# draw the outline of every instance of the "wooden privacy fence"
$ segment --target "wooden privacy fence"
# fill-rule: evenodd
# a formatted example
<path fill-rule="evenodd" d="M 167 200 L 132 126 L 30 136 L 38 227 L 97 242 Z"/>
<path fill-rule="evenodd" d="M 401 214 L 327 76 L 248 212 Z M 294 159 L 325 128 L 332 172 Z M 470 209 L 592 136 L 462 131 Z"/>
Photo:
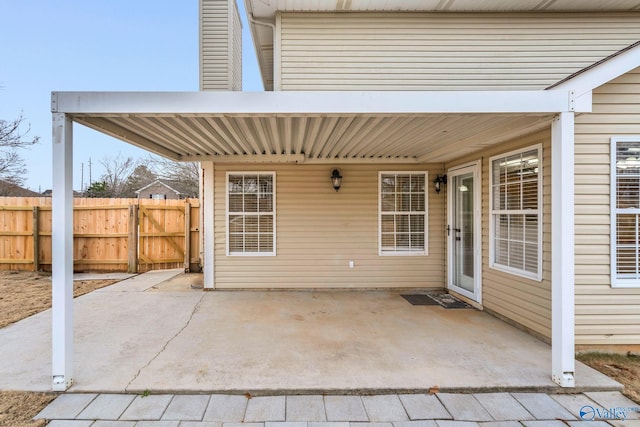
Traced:
<path fill-rule="evenodd" d="M 118 271 L 141 272 L 154 269 L 183 268 L 187 270 L 199 270 L 199 199 L 176 200 L 76 198 L 74 202 L 74 271 Z M 0 270 L 17 270 L 50 271 L 52 255 L 51 244 L 52 229 L 51 198 L 32 198 L 0 197 Z"/>

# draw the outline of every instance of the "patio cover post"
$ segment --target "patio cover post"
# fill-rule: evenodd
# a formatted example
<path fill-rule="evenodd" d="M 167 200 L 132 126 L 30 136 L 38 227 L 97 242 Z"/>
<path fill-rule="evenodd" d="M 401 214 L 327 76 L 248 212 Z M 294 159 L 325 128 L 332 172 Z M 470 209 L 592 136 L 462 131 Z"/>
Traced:
<path fill-rule="evenodd" d="M 201 229 L 204 234 L 204 257 L 203 261 L 204 265 L 204 289 L 215 289 L 214 277 L 215 247 L 214 240 L 215 236 L 214 231 L 214 191 L 215 179 L 214 181 L 215 168 L 214 163 L 210 161 L 201 161 L 203 199 L 202 204 L 203 218 L 208 218 L 211 220 L 202 222 Z"/>
<path fill-rule="evenodd" d="M 52 199 L 52 387 L 54 391 L 63 391 L 70 387 L 73 381 L 73 213 L 72 164 L 72 119 L 64 113 L 53 113 L 52 122 L 53 126 L 52 163 L 53 176 Z"/>
<path fill-rule="evenodd" d="M 575 387 L 574 310 L 574 188 L 574 112 L 562 112 L 555 117 L 552 124 L 551 148 L 552 152 L 552 267 L 552 372 L 552 380 L 563 387 Z"/>

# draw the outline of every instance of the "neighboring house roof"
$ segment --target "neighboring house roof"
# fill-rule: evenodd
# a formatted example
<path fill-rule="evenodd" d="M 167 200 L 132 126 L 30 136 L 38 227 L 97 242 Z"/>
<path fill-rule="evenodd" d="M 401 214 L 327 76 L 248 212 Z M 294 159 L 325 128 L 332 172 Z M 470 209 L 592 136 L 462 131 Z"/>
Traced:
<path fill-rule="evenodd" d="M 29 190 L 18 185 L 14 183 L 9 182 L 5 180 L 0 180 L 0 196 L 17 197 L 40 197 L 41 195 L 40 193 Z"/>
<path fill-rule="evenodd" d="M 180 192 L 161 180 L 156 180 L 152 182 L 136 191 L 135 190 L 135 194 L 138 194 L 147 189 L 152 187 L 156 185 L 161 185 L 165 187 L 170 191 L 174 192 L 174 193 L 178 195 L 182 194 Z"/>
<path fill-rule="evenodd" d="M 266 90 L 273 90 L 273 51 L 274 39 L 272 27 L 275 23 L 275 17 L 278 12 L 542 12 L 576 12 L 599 11 L 640 11 L 640 0 L 615 1 L 589 0 L 513 0 L 509 1 L 479 0 L 470 1 L 458 0 L 441 1 L 415 0 L 356 0 L 352 1 L 336 0 L 312 0 L 308 1 L 290 0 L 267 1 L 261 0 L 244 0 L 247 14 L 264 84 Z"/>

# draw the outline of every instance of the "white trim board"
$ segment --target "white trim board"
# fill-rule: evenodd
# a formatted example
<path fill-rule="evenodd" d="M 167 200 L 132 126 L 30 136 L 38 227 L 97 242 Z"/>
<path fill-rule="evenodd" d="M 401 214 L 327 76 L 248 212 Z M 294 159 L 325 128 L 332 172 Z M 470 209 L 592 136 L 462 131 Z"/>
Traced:
<path fill-rule="evenodd" d="M 533 113 L 553 113 L 569 111 L 587 112 L 591 110 L 591 103 L 576 103 L 573 91 L 556 89 L 536 91 L 338 91 L 316 92 L 221 92 L 217 91 L 201 92 L 52 92 L 51 111 L 71 114 L 86 115 L 131 114 L 172 115 L 224 114 L 229 115 L 289 114 L 293 115 L 302 114 L 377 114 L 388 115 L 399 114 L 458 113 L 506 113 L 522 114 Z"/>

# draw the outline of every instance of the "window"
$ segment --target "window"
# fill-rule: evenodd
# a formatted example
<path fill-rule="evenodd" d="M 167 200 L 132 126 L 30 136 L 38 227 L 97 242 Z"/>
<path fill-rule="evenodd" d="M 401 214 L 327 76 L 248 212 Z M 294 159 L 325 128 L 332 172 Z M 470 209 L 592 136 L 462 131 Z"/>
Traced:
<path fill-rule="evenodd" d="M 423 172 L 379 172 L 379 255 L 427 255 L 427 250 L 427 195 L 426 191 L 427 173 Z"/>
<path fill-rule="evenodd" d="M 640 281 L 640 137 L 633 138 L 612 138 L 611 171 L 611 261 L 612 287 L 640 287 Z"/>
<path fill-rule="evenodd" d="M 490 267 L 514 274 L 538 280 L 542 279 L 542 169 L 541 159 L 542 149 L 540 145 L 490 158 Z"/>
<path fill-rule="evenodd" d="M 159 200 L 166 200 L 166 195 L 164 194 L 159 194 L 153 193 L 149 195 L 150 199 Z"/>
<path fill-rule="evenodd" d="M 227 255 L 275 255 L 275 172 L 228 172 L 227 177 Z"/>

